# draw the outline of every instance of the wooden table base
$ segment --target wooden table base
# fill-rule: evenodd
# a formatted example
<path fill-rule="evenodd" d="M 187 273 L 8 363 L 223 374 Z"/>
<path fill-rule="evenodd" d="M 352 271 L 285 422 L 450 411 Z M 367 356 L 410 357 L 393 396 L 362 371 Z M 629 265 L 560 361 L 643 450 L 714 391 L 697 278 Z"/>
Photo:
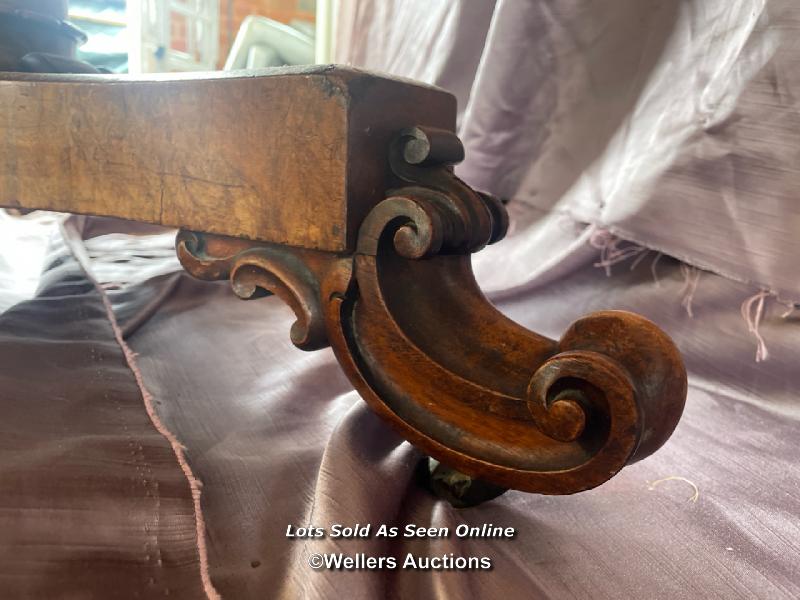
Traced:
<path fill-rule="evenodd" d="M 507 488 L 550 494 L 567 494 L 589 489 L 606 481 L 626 465 L 650 454 L 664 443 L 679 421 L 686 393 L 686 377 L 679 354 L 669 338 L 647 319 L 622 311 L 599 312 L 580 319 L 556 342 L 526 330 L 500 314 L 481 293 L 471 273 L 470 253 L 504 236 L 507 213 L 498 201 L 469 189 L 453 175 L 447 163 L 462 156 L 456 137 L 415 128 L 401 133 L 390 150 L 391 170 L 405 185 L 394 190 L 365 217 L 355 253 L 324 253 L 186 232 L 179 234 L 177 244 L 180 261 L 189 272 L 202 279 L 229 279 L 237 295 L 248 300 L 264 290 L 277 294 L 293 308 L 297 317 L 290 336 L 298 347 L 309 350 L 331 345 L 345 372 L 371 407 L 416 446 L 459 472 L 489 482 L 475 491 L 473 479 L 449 475 L 432 480 L 457 502 L 473 503 Z"/>
<path fill-rule="evenodd" d="M 479 290 L 472 273 L 470 254 L 505 236 L 508 215 L 499 200 L 471 189 L 453 174 L 452 165 L 463 159 L 463 148 L 454 133 L 456 104 L 450 94 L 427 87 L 342 68 L 321 67 L 272 73 L 140 81 L 97 77 L 0 76 L 0 205 L 108 215 L 181 227 L 176 248 L 184 268 L 203 280 L 229 279 L 236 295 L 247 300 L 273 292 L 291 306 L 297 318 L 289 333 L 294 344 L 306 351 L 331 346 L 344 371 L 371 408 L 420 449 L 443 464 L 428 472 L 429 483 L 458 505 L 474 504 L 510 488 L 546 494 L 570 494 L 601 485 L 626 465 L 651 454 L 669 438 L 681 415 L 686 395 L 686 376 L 679 353 L 669 338 L 650 321 L 625 311 L 603 311 L 578 319 L 557 342 L 525 329 L 498 312 Z"/>

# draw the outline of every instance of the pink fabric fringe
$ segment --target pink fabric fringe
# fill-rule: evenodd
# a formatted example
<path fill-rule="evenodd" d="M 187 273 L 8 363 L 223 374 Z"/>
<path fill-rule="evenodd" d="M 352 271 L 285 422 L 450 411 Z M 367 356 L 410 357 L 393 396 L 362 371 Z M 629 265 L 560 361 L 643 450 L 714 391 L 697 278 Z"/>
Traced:
<path fill-rule="evenodd" d="M 650 251 L 646 247 L 618 238 L 606 229 L 595 228 L 590 237 L 589 244 L 600 251 L 600 259 L 593 266 L 604 268 L 607 276 L 611 276 L 611 267 L 628 259 L 635 258 L 629 268 L 633 271 Z M 774 294 L 765 289 L 744 300 L 741 306 L 741 313 L 749 332 L 755 337 L 757 344 L 755 362 L 763 362 L 769 358 L 769 353 L 764 339 L 760 331 L 760 325 L 764 315 L 766 299 Z M 694 318 L 693 303 L 702 270 L 692 265 L 681 263 L 681 271 L 685 282 L 681 291 L 681 303 L 690 318 Z M 788 308 L 780 317 L 787 319 L 800 307 L 797 303 L 776 299 Z M 660 285 L 656 267 L 663 254 L 658 251 L 650 267 L 656 285 Z"/>
<path fill-rule="evenodd" d="M 764 309 L 766 298 L 772 294 L 766 290 L 762 290 L 744 301 L 741 306 L 741 314 L 747 325 L 749 331 L 755 338 L 757 342 L 757 349 L 755 358 L 756 362 L 762 362 L 768 359 L 769 355 L 767 347 L 764 339 L 760 333 L 760 324 L 763 317 Z"/>
<path fill-rule="evenodd" d="M 684 277 L 684 285 L 681 291 L 682 300 L 681 304 L 686 310 L 689 317 L 693 318 L 694 316 L 692 308 L 692 304 L 697 288 L 701 272 L 698 268 L 681 262 L 681 271 Z"/>
<path fill-rule="evenodd" d="M 648 248 L 630 243 L 620 248 L 620 244 L 625 241 L 620 239 L 604 229 L 595 229 L 592 233 L 589 240 L 589 244 L 600 251 L 600 260 L 593 265 L 596 267 L 604 268 L 607 276 L 611 276 L 611 267 L 632 257 L 638 257 L 648 252 Z"/>
<path fill-rule="evenodd" d="M 76 224 L 67 219 L 62 225 L 62 235 L 71 252 L 100 295 L 116 340 L 122 350 L 127 363 L 133 374 L 141 393 L 145 409 L 155 429 L 168 441 L 189 484 L 192 496 L 195 517 L 196 533 L 201 581 L 208 600 L 221 600 L 221 596 L 214 587 L 211 581 L 209 570 L 208 552 L 205 536 L 206 529 L 201 506 L 201 496 L 202 482 L 195 477 L 186 459 L 185 448 L 161 420 L 154 407 L 154 398 L 146 388 L 142 374 L 136 363 L 136 355 L 124 341 L 122 332 L 115 317 L 112 306 L 103 286 L 92 275 L 89 259 L 84 250 Z"/>

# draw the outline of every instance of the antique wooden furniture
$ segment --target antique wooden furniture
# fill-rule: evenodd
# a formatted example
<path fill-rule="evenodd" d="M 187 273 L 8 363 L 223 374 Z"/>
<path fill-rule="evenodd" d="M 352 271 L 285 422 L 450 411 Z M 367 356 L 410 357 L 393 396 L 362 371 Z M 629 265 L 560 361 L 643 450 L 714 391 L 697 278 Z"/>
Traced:
<path fill-rule="evenodd" d="M 298 317 L 289 334 L 295 345 L 309 351 L 330 345 L 348 377 L 370 406 L 416 446 L 451 468 L 433 480 L 458 505 L 483 500 L 509 488 L 549 494 L 568 494 L 598 486 L 627 465 L 652 453 L 667 440 L 680 418 L 686 393 L 686 377 L 680 356 L 669 338 L 647 319 L 625 312 L 599 312 L 577 320 L 557 342 L 526 330 L 497 311 L 481 293 L 471 273 L 470 254 L 503 238 L 508 223 L 505 209 L 497 199 L 472 189 L 453 175 L 452 165 L 463 159 L 463 148 L 455 133 L 455 98 L 442 90 L 348 68 L 321 66 L 258 72 L 156 76 L 144 79 L 95 75 L 0 74 L 0 206 L 113 216 L 179 228 L 177 251 L 184 268 L 201 279 L 229 279 L 236 295 L 247 300 L 271 291 L 290 305 Z"/>

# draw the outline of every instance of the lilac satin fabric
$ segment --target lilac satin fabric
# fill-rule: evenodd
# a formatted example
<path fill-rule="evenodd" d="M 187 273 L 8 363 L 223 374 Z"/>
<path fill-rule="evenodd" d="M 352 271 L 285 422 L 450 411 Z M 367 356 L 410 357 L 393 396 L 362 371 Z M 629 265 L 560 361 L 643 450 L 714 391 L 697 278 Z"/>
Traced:
<path fill-rule="evenodd" d="M 83 219 L 84 252 L 99 289 L 57 240 L 50 260 L 44 261 L 48 225 L 0 219 L 0 534 L 0 598 L 204 598 L 200 547 L 205 547 L 212 586 L 225 599 L 300 598 L 800 598 L 800 488 L 797 354 L 800 318 L 775 301 L 766 303 L 759 331 L 769 346 L 770 360 L 754 362 L 754 338 L 738 311 L 741 301 L 762 286 L 797 298 L 797 174 L 796 48 L 797 8 L 784 0 L 674 3 L 650 1 L 464 2 L 343 2 L 339 59 L 436 83 L 456 93 L 467 159 L 458 172 L 471 183 L 511 199 L 509 238 L 474 257 L 477 279 L 502 311 L 535 331 L 557 339 L 571 321 L 593 310 L 620 308 L 645 314 L 675 338 L 691 375 L 686 412 L 672 439 L 658 452 L 595 490 L 564 498 L 510 492 L 480 507 L 458 511 L 424 491 L 413 476 L 421 455 L 370 412 L 342 374 L 330 350 L 302 353 L 289 343 L 292 312 L 274 297 L 243 303 L 222 283 L 196 282 L 179 270 L 170 234 L 99 219 Z M 299 540 L 285 537 L 288 525 L 328 527 L 336 523 L 405 526 L 498 525 L 517 529 L 514 540 L 429 539 Z M 494 570 L 458 572 L 426 570 L 314 571 L 306 563 L 317 552 L 395 556 L 489 556 Z M 721 274 L 701 272 L 687 315 L 685 271 L 675 259 L 645 251 L 606 269 L 597 267 L 596 229 L 587 223 L 600 224 L 627 238 Z M 175 453 L 146 412 L 142 388 L 150 393 L 159 419 L 182 444 L 193 473 L 202 483 L 199 514 Z M 100 294 L 106 294 L 142 379 L 139 383 L 113 331 Z M 43 260 L 49 269 L 41 281 L 34 276 Z"/>
<path fill-rule="evenodd" d="M 0 314 L 0 597 L 8 599 L 201 597 L 195 518 L 189 486 L 168 443 L 153 427 L 143 405 L 141 392 L 117 342 L 100 294 L 61 242 L 54 244 L 45 264 L 50 267 L 40 281 L 34 297 L 15 304 Z M 5 292 L 27 293 L 27 278 L 20 279 L 18 286 L 8 285 Z M 23 242 L 46 237 L 31 235 L 31 222 L 20 228 Z M 20 256 L 8 255 L 8 265 Z M 13 242 L 13 234 L 3 241 Z"/>
<path fill-rule="evenodd" d="M 673 438 L 656 455 L 630 467 L 599 489 L 569 497 L 548 497 L 512 492 L 480 507 L 458 511 L 422 490 L 413 475 L 420 455 L 367 409 L 340 371 L 329 349 L 305 354 L 288 341 L 293 314 L 276 297 L 243 303 L 225 285 L 193 281 L 168 254 L 171 236 L 122 237 L 114 234 L 85 242 L 95 276 L 118 285 L 108 293 L 162 421 L 183 444 L 194 474 L 203 482 L 201 502 L 212 583 L 223 598 L 587 598 L 796 598 L 800 593 L 797 560 L 800 555 L 800 469 L 796 461 L 800 419 L 794 354 L 800 321 L 769 311 L 762 328 L 772 341 L 773 359 L 754 364 L 751 338 L 726 301 L 747 286 L 706 273 L 696 294 L 693 320 L 677 302 L 683 282 L 678 263 L 666 258 L 658 262 L 655 281 L 648 261 L 616 265 L 610 277 L 593 265 L 596 250 L 582 263 L 549 270 L 523 289 L 506 293 L 497 303 L 511 318 L 556 338 L 572 319 L 596 309 L 623 308 L 646 314 L 673 336 L 687 360 L 691 380 L 686 412 Z M 179 598 L 202 598 L 188 487 L 166 445 L 148 423 L 129 370 L 123 364 L 93 291 L 68 259 L 49 272 L 43 296 L 5 312 L 0 319 L 3 362 L 0 410 L 4 416 L 0 467 L 3 527 L 0 537 L 0 578 L 12 597 L 150 597 L 150 577 Z M 287 525 L 329 527 L 333 524 L 448 526 L 493 524 L 517 529 L 514 540 L 330 540 L 292 540 L 285 536 Z M 337 551 L 378 556 L 490 556 L 493 571 L 312 571 L 306 564 L 311 553 Z M 143 443 L 144 453 L 118 460 L 104 448 L 129 442 Z M 83 353 L 48 341 L 64 333 L 93 341 Z M 174 562 L 154 563 L 142 545 L 149 538 Z M 52 514 L 86 516 L 57 519 L 57 529 L 38 525 Z M 113 578 L 121 582 L 108 596 L 97 592 Z M 73 446 L 74 440 L 103 440 L 104 446 Z M 94 422 L 105 426 L 103 433 L 81 435 Z M 126 410 L 113 416 L 113 400 L 124 398 Z M 91 358 L 91 347 L 103 347 L 102 364 Z M 58 288 L 58 302 L 48 302 L 46 290 Z M 140 473 L 152 485 L 134 485 Z M 29 348 L 37 360 L 21 360 Z"/>
<path fill-rule="evenodd" d="M 791 348 L 795 347 L 799 324 L 770 313 L 763 327 L 772 340 L 775 359 L 757 366 L 752 360 L 752 341 L 724 300 L 744 287 L 710 274 L 698 292 L 694 320 L 674 301 L 683 283 L 677 263 L 667 260 L 659 265 L 657 286 L 646 263 L 631 271 L 626 264 L 610 278 L 589 263 L 543 287 L 506 297 L 499 306 L 523 325 L 556 337 L 571 320 L 591 310 L 615 307 L 639 311 L 669 330 L 685 353 L 692 376 L 687 412 L 674 437 L 663 450 L 595 491 L 570 497 L 545 497 L 512 492 L 482 507 L 459 511 L 425 493 L 414 480 L 413 471 L 419 455 L 371 414 L 340 373 L 329 350 L 307 355 L 291 347 L 286 334 L 293 317 L 276 298 L 246 303 L 232 297 L 226 287 L 192 282 L 186 276 L 157 314 L 129 338 L 165 419 L 187 446 L 196 474 L 205 482 L 203 503 L 208 530 L 212 576 L 223 597 L 350 597 L 443 598 L 466 597 L 613 598 L 639 596 L 662 598 L 717 597 L 794 597 L 800 590 L 795 568 L 800 547 L 798 521 L 800 472 L 795 461 L 800 418 Z M 443 526 L 492 523 L 517 528 L 515 540 L 307 541 L 285 539 L 287 524 L 329 527 L 332 523 Z M 488 555 L 495 561 L 493 572 L 442 573 L 429 571 L 315 572 L 306 567 L 309 554 L 327 551 L 381 555 Z"/>
<path fill-rule="evenodd" d="M 442 85 L 458 96 L 466 159 L 457 171 L 469 184 L 537 210 L 565 214 L 575 221 L 603 226 L 624 237 L 702 268 L 773 291 L 787 300 L 800 301 L 797 257 L 800 253 L 800 104 L 799 53 L 800 5 L 791 0 L 693 0 L 685 3 L 654 0 L 498 0 L 494 2 L 455 2 L 420 0 L 355 0 L 342 4 L 336 60 Z M 508 269 L 506 285 L 518 286 L 529 278 L 529 265 L 520 262 Z"/>

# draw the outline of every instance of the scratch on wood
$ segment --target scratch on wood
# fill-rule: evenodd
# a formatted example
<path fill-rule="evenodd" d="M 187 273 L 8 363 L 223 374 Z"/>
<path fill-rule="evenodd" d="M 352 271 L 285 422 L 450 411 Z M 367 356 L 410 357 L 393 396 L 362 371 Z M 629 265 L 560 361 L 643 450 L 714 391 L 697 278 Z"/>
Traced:
<path fill-rule="evenodd" d="M 165 187 L 163 177 L 160 180 L 160 187 L 159 210 L 159 223 L 162 224 L 164 223 L 163 214 L 164 216 L 164 203 Z"/>
<path fill-rule="evenodd" d="M 179 175 L 171 173 L 163 173 L 163 175 L 180 177 L 185 180 L 194 181 L 207 184 L 221 187 L 226 188 L 242 188 L 246 186 L 243 184 L 233 184 L 221 182 L 205 179 L 198 177 L 186 174 L 181 174 Z"/>

